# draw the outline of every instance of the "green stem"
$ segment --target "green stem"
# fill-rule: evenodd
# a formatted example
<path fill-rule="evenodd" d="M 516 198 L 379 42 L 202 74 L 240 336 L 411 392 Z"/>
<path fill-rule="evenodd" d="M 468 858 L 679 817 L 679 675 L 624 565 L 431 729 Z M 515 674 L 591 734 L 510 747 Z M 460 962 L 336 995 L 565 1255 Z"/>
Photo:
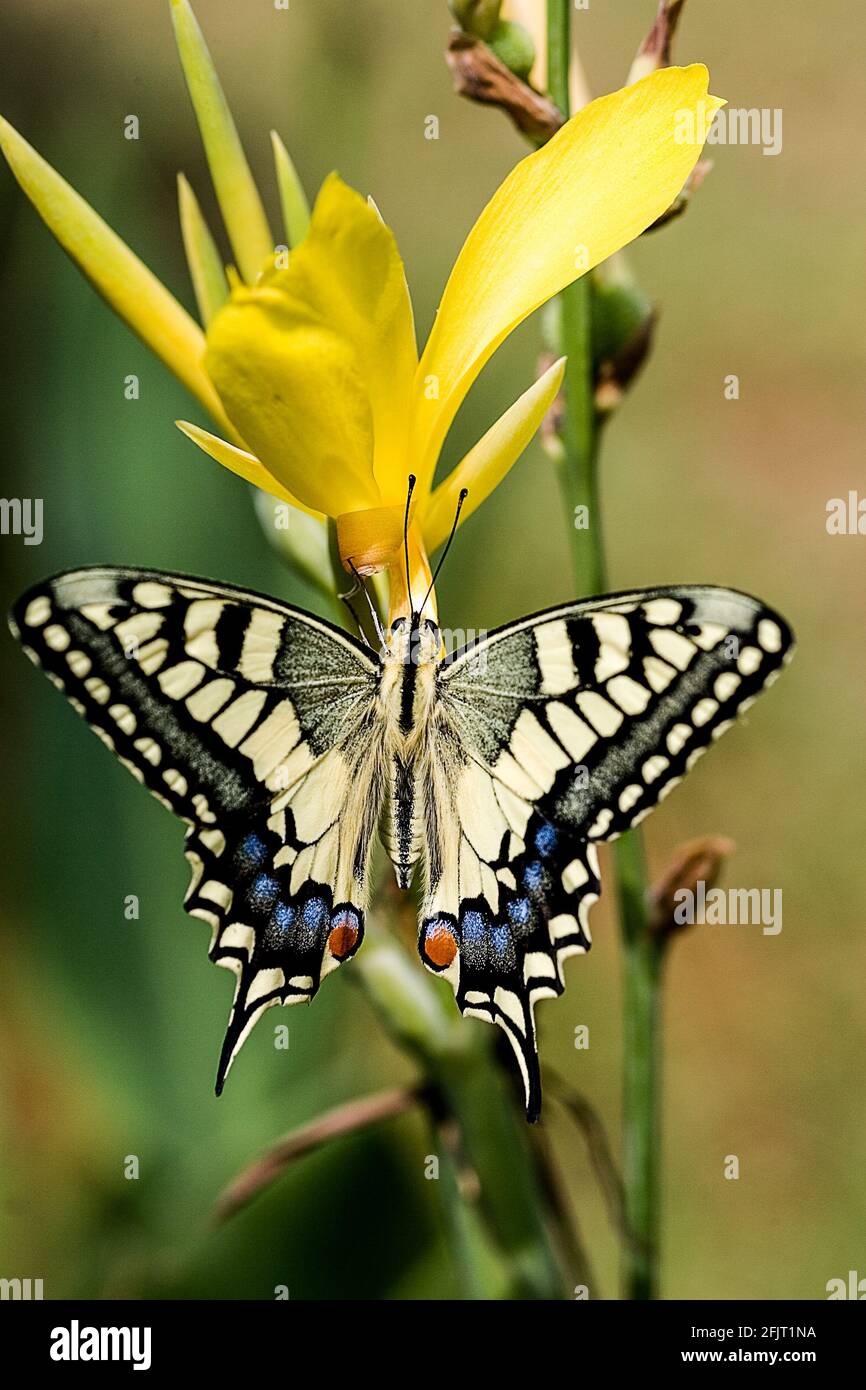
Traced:
<path fill-rule="evenodd" d="M 565 413 L 562 436 L 564 452 L 559 468 L 561 489 L 571 526 L 573 566 L 578 592 L 587 596 L 602 594 L 606 587 L 604 553 L 598 480 L 598 435 L 595 417 L 590 311 L 591 307 L 591 281 L 586 275 L 565 289 L 560 296 L 560 327 L 562 350 L 568 354 L 564 382 Z"/>
<path fill-rule="evenodd" d="M 642 844 L 636 831 L 619 840 L 615 846 L 624 955 L 623 1003 L 624 1016 L 623 1061 L 623 1171 L 626 1223 L 629 1236 L 624 1250 L 623 1285 L 627 1298 L 648 1301 L 658 1296 L 658 1245 L 660 1150 L 660 1017 L 663 950 L 661 939 L 649 930 L 645 892 L 645 872 Z"/>
<path fill-rule="evenodd" d="M 624 1295 L 631 1299 L 652 1299 L 657 1295 L 659 1102 L 659 994 L 661 949 L 650 933 L 646 905 L 646 881 L 641 840 L 634 831 L 616 843 L 615 860 L 624 954 L 623 1162 L 626 1212 L 630 1236 L 626 1243 L 623 1272 Z M 598 490 L 598 425 L 594 404 L 594 380 L 591 331 L 592 281 L 585 274 L 560 295 L 560 349 L 568 358 L 564 385 L 565 417 L 562 433 L 561 486 L 569 518 L 573 567 L 578 593 L 586 596 L 603 593 L 606 587 L 605 560 Z M 570 114 L 569 88 L 571 0 L 547 0 L 549 93 L 566 117 Z M 578 506 L 588 507 L 588 526 L 580 528 Z"/>
<path fill-rule="evenodd" d="M 453 1139 L 449 1140 L 445 1124 L 433 1125 L 431 1133 L 440 1159 L 439 1170 L 440 1198 L 450 1250 L 455 1268 L 456 1280 L 461 1299 L 467 1301 L 483 1301 L 496 1297 L 500 1289 L 489 1277 L 485 1278 L 482 1269 L 484 1250 L 484 1234 L 478 1231 L 478 1216 L 461 1191 L 458 1161 L 453 1151 Z"/>
<path fill-rule="evenodd" d="M 549 95 L 566 118 L 570 113 L 569 83 L 571 48 L 571 0 L 547 0 L 547 62 Z"/>
<path fill-rule="evenodd" d="M 564 383 L 565 415 L 562 438 L 564 454 L 560 467 L 560 479 L 564 500 L 573 528 L 573 561 L 579 592 L 586 594 L 599 594 L 604 590 L 604 563 L 597 481 L 597 429 L 595 415 L 591 328 L 591 281 L 585 274 L 565 289 L 559 297 L 561 346 L 568 355 Z M 550 95 L 565 117 L 571 113 L 569 88 L 571 0 L 548 0 L 548 82 Z M 587 507 L 588 525 L 580 526 L 579 507 Z"/>
<path fill-rule="evenodd" d="M 439 1096 L 439 1110 L 458 1125 L 462 1145 L 480 1184 L 479 1206 L 495 1257 L 502 1268 L 506 1298 L 552 1300 L 563 1298 L 564 1277 L 546 1227 L 544 1198 L 532 1162 L 522 1117 L 518 1118 L 484 1030 L 475 1030 L 458 1018 L 446 986 L 426 975 L 392 934 L 371 923 L 364 950 L 359 954 L 354 974 L 374 1010 L 402 1051 L 417 1058 L 426 1084 Z M 459 1242 L 451 1211 L 448 1219 L 457 1270 L 461 1268 L 466 1227 L 461 1216 Z M 390 910 L 385 894 L 378 895 L 384 913 Z"/>
<path fill-rule="evenodd" d="M 452 1056 L 440 1072 L 443 1095 L 461 1130 L 465 1148 L 480 1181 L 480 1205 L 488 1227 L 508 1265 L 508 1297 L 520 1300 L 561 1300 L 565 1291 L 564 1277 L 546 1225 L 544 1196 L 535 1170 L 523 1115 L 517 1112 L 509 1087 L 485 1039 L 474 1055 Z"/>

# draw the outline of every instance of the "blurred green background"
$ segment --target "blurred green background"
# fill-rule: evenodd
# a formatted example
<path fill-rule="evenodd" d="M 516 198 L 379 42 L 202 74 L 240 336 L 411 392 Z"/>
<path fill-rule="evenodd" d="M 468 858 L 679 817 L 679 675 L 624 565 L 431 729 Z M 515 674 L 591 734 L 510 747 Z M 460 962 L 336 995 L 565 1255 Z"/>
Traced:
<path fill-rule="evenodd" d="M 766 10 L 743 0 L 689 0 L 675 56 L 709 64 L 713 88 L 735 106 L 783 109 L 783 152 L 771 159 L 754 147 L 717 148 L 714 169 L 685 218 L 632 249 L 629 260 L 662 313 L 654 358 L 604 439 L 603 494 L 612 587 L 703 580 L 755 591 L 788 615 L 801 641 L 791 672 L 646 825 L 650 862 L 657 873 L 682 840 L 710 832 L 737 842 L 725 884 L 783 888 L 784 931 L 770 938 L 752 926 L 695 928 L 674 947 L 666 998 L 663 1289 L 665 1298 L 824 1298 L 827 1280 L 866 1268 L 863 796 L 865 538 L 826 535 L 825 503 L 864 484 L 862 284 L 864 189 L 852 152 L 861 111 L 864 18 L 843 0 Z M 211 1086 L 233 985 L 206 961 L 207 928 L 184 917 L 181 830 L 107 755 L 7 637 L 1 638 L 4 772 L 0 992 L 2 1277 L 43 1277 L 46 1297 L 270 1297 L 279 1283 L 301 1298 L 449 1298 L 456 1288 L 435 1186 L 422 1175 L 430 1136 L 412 1115 L 311 1157 L 221 1232 L 209 1230 L 206 1216 L 219 1189 L 270 1140 L 334 1104 L 408 1075 L 345 969 L 327 984 L 312 1009 L 269 1014 L 250 1039 L 219 1102 Z M 220 578 L 308 604 L 315 602 L 268 553 L 244 486 L 196 451 L 171 425 L 178 415 L 208 421 L 71 268 L 4 169 L 0 169 L 3 495 L 45 498 L 45 543 L 0 542 L 4 607 L 25 585 L 59 568 L 100 561 L 164 567 Z M 502 116 L 454 97 L 442 53 L 449 23 L 445 0 L 291 0 L 291 7 L 199 0 L 196 7 L 276 227 L 278 222 L 267 130 L 279 129 L 312 192 L 331 167 L 376 200 L 404 251 L 420 332 L 426 332 L 451 262 L 476 215 L 524 147 Z M 0 31 L 0 108 L 192 308 L 175 213 L 175 171 L 186 171 L 209 213 L 213 208 L 202 152 L 174 49 L 167 0 L 4 0 Z M 444 624 L 484 628 L 571 596 L 567 541 L 551 467 L 536 443 L 456 545 L 439 589 Z M 619 951 L 609 899 L 595 910 L 593 955 L 568 965 L 569 993 L 539 1009 L 541 1054 L 591 1099 L 616 1137 L 620 1080 Z M 546 1121 L 595 1270 L 597 1296 L 617 1296 L 617 1247 L 580 1137 L 549 1104 Z M 622 0 L 575 13 L 579 49 L 596 93 L 622 85 L 655 0 Z M 534 377 L 541 325 L 524 326 L 483 374 L 447 443 L 450 464 Z M 274 1024 L 289 1023 L 290 1050 L 274 1050 Z M 141 140 L 122 138 L 127 114 L 139 115 Z M 576 1025 L 590 1026 L 590 1050 L 573 1050 Z M 140 895 L 140 921 L 124 920 L 127 894 Z M 740 377 L 740 400 L 724 399 L 724 377 Z M 740 1157 L 740 1180 L 723 1178 L 727 1154 Z M 123 398 L 129 372 L 141 380 L 139 401 Z M 139 1181 L 122 1176 L 128 1154 L 140 1157 Z M 439 116 L 440 140 L 423 138 L 427 115 Z"/>

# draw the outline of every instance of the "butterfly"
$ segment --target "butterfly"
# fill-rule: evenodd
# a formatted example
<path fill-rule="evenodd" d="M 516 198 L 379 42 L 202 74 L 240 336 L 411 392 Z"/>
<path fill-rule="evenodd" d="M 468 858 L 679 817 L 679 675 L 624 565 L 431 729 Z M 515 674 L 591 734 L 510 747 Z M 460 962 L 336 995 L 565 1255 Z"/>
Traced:
<path fill-rule="evenodd" d="M 794 640 L 786 622 L 757 599 L 731 590 L 704 586 L 656 588 L 565 604 L 508 624 L 444 657 L 440 629 L 417 613 L 392 624 L 379 651 L 325 620 L 281 602 L 223 584 L 150 570 L 95 567 L 63 573 L 29 590 L 15 606 L 10 621 L 25 650 L 135 777 L 187 824 L 185 851 L 193 872 L 184 907 L 212 927 L 210 959 L 238 976 L 217 1075 L 217 1093 L 253 1024 L 270 1006 L 310 1000 L 325 977 L 360 949 L 368 904 L 371 850 L 378 831 L 404 890 L 421 864 L 424 885 L 418 948 L 424 965 L 450 980 L 461 1012 L 499 1024 L 511 1044 L 522 1076 L 528 1119 L 538 1118 L 542 1094 L 533 1010 L 539 999 L 563 993 L 563 961 L 590 948 L 589 909 L 600 893 L 597 847 L 637 825 L 781 670 Z"/>

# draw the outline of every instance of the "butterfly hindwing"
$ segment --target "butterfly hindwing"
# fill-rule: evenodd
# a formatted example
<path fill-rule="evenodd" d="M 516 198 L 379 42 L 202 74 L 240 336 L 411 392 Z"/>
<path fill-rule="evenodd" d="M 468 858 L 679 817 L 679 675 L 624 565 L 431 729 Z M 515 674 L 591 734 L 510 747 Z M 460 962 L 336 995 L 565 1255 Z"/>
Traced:
<path fill-rule="evenodd" d="M 216 1083 L 221 1090 L 229 1065 L 256 1018 L 269 1005 L 310 999 L 324 976 L 359 948 L 363 933 L 369 848 L 380 794 L 372 750 L 379 734 L 374 711 L 377 665 L 359 643 L 322 621 L 255 594 L 159 572 L 99 568 L 63 574 L 26 593 L 13 610 L 12 624 L 24 647 L 131 772 L 189 825 L 185 851 L 194 872 L 184 906 L 212 926 L 211 959 L 235 971 L 238 984 Z"/>
<path fill-rule="evenodd" d="M 367 871 L 377 797 L 374 764 L 359 751 L 368 745 L 361 742 L 356 756 L 343 744 L 329 751 L 287 792 L 279 795 L 256 816 L 244 814 L 233 819 L 214 842 L 210 832 L 190 827 L 185 852 L 193 867 L 193 878 L 185 902 L 186 910 L 212 926 L 211 960 L 236 972 L 238 982 L 218 1071 L 217 1092 L 221 1091 L 231 1063 L 259 1015 L 270 1006 L 311 1000 L 323 978 L 357 951 L 363 939 L 367 896 Z"/>
<path fill-rule="evenodd" d="M 424 963 L 450 977 L 461 1009 L 500 1023 L 513 1045 L 523 1074 L 530 1117 L 537 1115 L 540 1093 L 533 1013 L 537 998 L 563 991 L 562 960 L 589 947 L 587 912 L 600 891 L 595 844 L 613 839 L 640 821 L 671 790 L 702 753 L 776 676 L 793 645 L 785 622 L 756 600 L 729 590 L 696 587 L 644 591 L 564 606 L 505 627 L 443 662 L 438 685 L 437 731 L 429 796 L 437 826 L 458 825 L 459 849 L 442 829 L 431 841 L 428 894 L 419 940 Z"/>

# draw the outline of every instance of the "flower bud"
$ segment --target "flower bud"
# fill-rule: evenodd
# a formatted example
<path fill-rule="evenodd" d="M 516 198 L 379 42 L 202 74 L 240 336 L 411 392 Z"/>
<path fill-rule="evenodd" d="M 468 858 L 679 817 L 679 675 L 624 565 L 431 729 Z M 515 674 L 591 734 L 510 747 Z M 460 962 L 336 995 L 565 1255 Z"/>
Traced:
<path fill-rule="evenodd" d="M 621 260 L 615 257 L 592 274 L 592 338 L 596 391 L 595 395 L 596 407 L 601 416 L 608 415 L 620 402 L 625 392 L 641 368 L 650 350 L 657 315 L 652 303 L 624 271 Z"/>
<path fill-rule="evenodd" d="M 517 76 L 486 42 L 455 28 L 450 36 L 447 58 L 457 92 L 471 100 L 484 104 L 497 106 L 507 113 L 518 129 L 535 144 L 543 144 L 562 127 L 563 117 L 551 99 Z M 524 53 L 524 65 L 528 55 Z"/>
<path fill-rule="evenodd" d="M 671 46 L 684 4 L 686 0 L 660 0 L 656 20 L 637 52 L 626 83 L 631 84 L 662 67 L 669 66 L 671 59 Z"/>
<path fill-rule="evenodd" d="M 655 935 L 665 938 L 683 929 L 675 914 L 677 895 L 683 891 L 694 893 L 698 883 L 702 881 L 708 889 L 715 885 L 729 856 L 733 853 L 735 847 L 732 841 L 720 836 L 707 836 L 690 841 L 679 846 L 660 879 L 650 891 L 651 913 L 650 929 Z"/>
<path fill-rule="evenodd" d="M 534 66 L 536 55 L 534 42 L 529 31 L 520 24 L 513 21 L 500 21 L 486 41 L 491 49 L 505 66 L 523 81 L 527 81 Z"/>
<path fill-rule="evenodd" d="M 499 23 L 502 0 L 450 0 L 450 8 L 455 18 L 465 32 L 471 33 L 487 41 Z"/>

